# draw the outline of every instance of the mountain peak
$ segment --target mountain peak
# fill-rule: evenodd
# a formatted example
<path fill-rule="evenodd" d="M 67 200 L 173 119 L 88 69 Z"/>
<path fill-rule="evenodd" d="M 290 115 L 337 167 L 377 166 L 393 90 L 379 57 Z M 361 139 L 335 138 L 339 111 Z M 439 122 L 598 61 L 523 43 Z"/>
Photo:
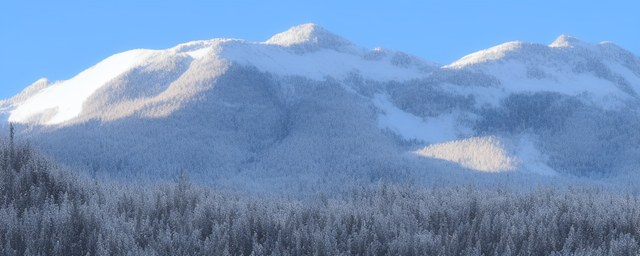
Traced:
<path fill-rule="evenodd" d="M 594 46 L 595 46 L 595 44 L 575 37 L 569 36 L 563 34 L 563 35 L 559 36 L 550 46 L 551 47 L 561 47 L 580 48 L 590 48 Z"/>
<path fill-rule="evenodd" d="M 527 43 L 519 41 L 512 41 L 496 46 L 467 55 L 456 61 L 450 64 L 445 66 L 445 68 L 461 68 L 470 65 L 501 59 L 505 57 L 509 52 L 522 51 L 523 46 L 531 43 Z"/>
<path fill-rule="evenodd" d="M 353 43 L 344 38 L 334 34 L 321 26 L 312 23 L 308 23 L 293 27 L 284 32 L 277 34 L 265 42 L 265 44 L 273 44 L 291 48 L 298 53 L 303 53 L 316 51 L 322 48 L 327 49 L 331 49 L 339 51 L 346 46 L 354 45 Z"/>

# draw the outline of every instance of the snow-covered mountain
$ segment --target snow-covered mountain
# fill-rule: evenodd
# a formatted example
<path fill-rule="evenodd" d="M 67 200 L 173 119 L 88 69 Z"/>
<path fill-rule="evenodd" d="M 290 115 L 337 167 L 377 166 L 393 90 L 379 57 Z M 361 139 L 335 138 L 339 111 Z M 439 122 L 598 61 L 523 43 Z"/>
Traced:
<path fill-rule="evenodd" d="M 623 172 L 638 172 L 640 164 L 640 57 L 610 42 L 596 44 L 563 35 L 550 45 L 520 42 L 511 42 L 472 54 L 445 66 L 402 52 L 385 48 L 365 49 L 315 24 L 304 24 L 274 36 L 265 42 L 252 42 L 235 39 L 218 39 L 190 42 L 165 50 L 134 50 L 113 55 L 69 80 L 52 83 L 46 79 L 39 80 L 11 99 L 0 102 L 0 118 L 17 124 L 20 136 L 62 163 L 79 166 L 100 175 L 163 177 L 182 168 L 205 180 L 248 187 L 265 183 L 275 187 L 296 183 L 301 188 L 345 180 L 407 179 L 431 181 L 447 172 L 502 172 L 535 173 L 545 175 L 613 175 Z"/>

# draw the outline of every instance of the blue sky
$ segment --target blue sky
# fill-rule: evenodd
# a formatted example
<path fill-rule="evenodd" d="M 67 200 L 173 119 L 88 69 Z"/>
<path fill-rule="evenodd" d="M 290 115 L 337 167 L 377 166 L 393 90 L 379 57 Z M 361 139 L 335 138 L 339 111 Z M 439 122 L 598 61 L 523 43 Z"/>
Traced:
<path fill-rule="evenodd" d="M 252 41 L 265 41 L 275 34 L 284 31 L 293 26 L 310 22 L 317 24 L 366 48 L 382 47 L 400 50 L 429 60 L 447 64 L 473 52 L 514 40 L 550 44 L 562 33 L 593 42 L 611 41 L 636 54 L 640 53 L 640 1 L 376 1 L 133 1 L 16 1 L 0 0 L 0 99 L 9 98 L 40 78 L 45 77 L 52 81 L 68 79 L 113 54 L 137 48 L 164 49 L 189 41 L 216 38 L 237 38 Z"/>

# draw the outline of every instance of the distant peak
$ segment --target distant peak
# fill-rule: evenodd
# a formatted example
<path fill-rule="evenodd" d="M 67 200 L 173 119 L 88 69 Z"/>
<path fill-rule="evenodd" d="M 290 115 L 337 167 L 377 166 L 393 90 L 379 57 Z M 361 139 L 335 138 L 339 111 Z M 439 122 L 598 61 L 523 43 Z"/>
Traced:
<path fill-rule="evenodd" d="M 38 79 L 35 83 L 34 81 L 34 84 L 49 84 L 50 82 L 51 81 L 47 78 L 42 78 Z"/>
<path fill-rule="evenodd" d="M 520 41 L 512 41 L 496 46 L 470 54 L 465 56 L 459 60 L 455 61 L 449 65 L 443 66 L 446 68 L 461 68 L 469 65 L 486 62 L 494 60 L 502 59 L 510 52 L 515 52 L 522 51 L 523 47 L 531 44 Z"/>
<path fill-rule="evenodd" d="M 573 47 L 582 48 L 590 48 L 594 46 L 595 46 L 595 44 L 575 37 L 569 36 L 563 34 L 563 35 L 559 36 L 550 46 L 551 47 L 568 47 L 575 48 Z"/>
<path fill-rule="evenodd" d="M 290 46 L 295 44 L 299 44 L 321 40 L 327 37 L 335 37 L 335 35 L 319 25 L 311 23 L 301 25 L 292 27 L 288 30 L 284 32 L 275 35 L 265 42 L 267 44 L 275 44 L 285 46 Z"/>
<path fill-rule="evenodd" d="M 346 46 L 353 45 L 349 40 L 334 34 L 321 26 L 311 23 L 305 24 L 293 27 L 284 32 L 277 34 L 265 42 L 265 44 L 271 44 L 294 48 L 297 51 L 308 52 L 317 50 L 321 48 L 337 50 Z"/>

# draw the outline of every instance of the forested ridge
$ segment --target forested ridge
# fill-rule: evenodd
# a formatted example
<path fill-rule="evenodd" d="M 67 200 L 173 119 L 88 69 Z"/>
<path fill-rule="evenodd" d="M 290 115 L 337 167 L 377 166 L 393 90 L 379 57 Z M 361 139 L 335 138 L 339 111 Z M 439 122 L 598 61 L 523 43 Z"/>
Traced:
<path fill-rule="evenodd" d="M 60 166 L 44 157 L 24 143 L 15 143 L 9 138 L 2 138 L 0 145 L 0 255 L 637 255 L 640 251 L 640 198 L 636 195 L 606 191 L 586 187 L 556 188 L 545 186 L 525 190 L 476 188 L 472 185 L 440 188 L 421 188 L 384 182 L 355 189 L 349 196 L 339 197 L 320 195 L 307 201 L 273 196 L 262 196 L 223 191 L 190 183 L 187 172 L 181 172 L 174 181 L 141 186 L 93 179 Z"/>
<path fill-rule="evenodd" d="M 137 49 L 112 55 L 68 80 L 52 82 L 42 78 L 11 99 L 0 101 L 0 255 L 504 255 L 640 255 L 640 57 L 610 42 L 596 44 L 563 35 L 550 45 L 513 41 L 473 53 L 445 66 L 392 49 L 362 47 L 317 25 L 304 23 L 262 42 L 222 38 L 189 42 L 162 50 Z"/>

